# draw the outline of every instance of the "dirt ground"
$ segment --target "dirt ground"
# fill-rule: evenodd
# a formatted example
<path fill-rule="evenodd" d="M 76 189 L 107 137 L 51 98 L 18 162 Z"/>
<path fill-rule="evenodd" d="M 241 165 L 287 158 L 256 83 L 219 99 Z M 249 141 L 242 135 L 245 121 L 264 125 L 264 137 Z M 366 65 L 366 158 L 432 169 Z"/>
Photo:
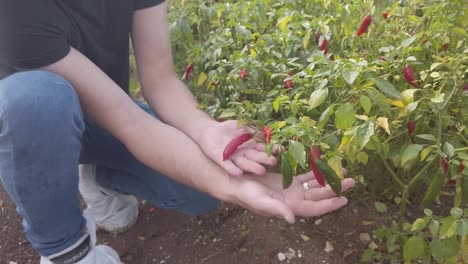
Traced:
<path fill-rule="evenodd" d="M 372 231 L 384 222 L 385 217 L 374 210 L 373 203 L 351 200 L 350 204 L 336 212 L 319 218 L 299 219 L 295 225 L 290 225 L 278 219 L 271 219 L 255 215 L 240 208 L 228 205 L 223 205 L 209 215 L 197 218 L 191 218 L 175 212 L 155 208 L 143 201 L 140 204 L 140 217 L 135 227 L 123 234 L 113 235 L 98 231 L 99 243 L 108 244 L 118 251 L 123 262 L 127 264 L 148 264 L 152 263 L 181 264 L 193 263 L 206 264 L 238 264 L 297 263 L 318 264 L 359 263 L 360 257 L 366 247 L 359 239 L 360 233 L 368 233 L 372 238 Z M 39 263 L 39 258 L 23 235 L 20 219 L 12 202 L 0 185 L 0 264 L 12 264 Z M 328 242 L 334 249 L 327 253 L 325 249 Z M 375 219 L 381 219 L 377 223 Z"/>

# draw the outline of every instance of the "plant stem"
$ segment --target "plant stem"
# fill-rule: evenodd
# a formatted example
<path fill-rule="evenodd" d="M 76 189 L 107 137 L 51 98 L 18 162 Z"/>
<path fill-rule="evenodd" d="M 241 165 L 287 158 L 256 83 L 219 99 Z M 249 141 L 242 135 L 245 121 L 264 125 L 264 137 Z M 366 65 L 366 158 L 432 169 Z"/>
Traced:
<path fill-rule="evenodd" d="M 398 176 L 392 169 L 383 155 L 379 152 L 378 154 L 384 165 L 387 170 L 394 179 L 401 187 L 405 187 L 406 188 L 405 184 L 400 180 Z"/>
<path fill-rule="evenodd" d="M 412 187 L 419 179 L 428 168 L 432 165 L 435 160 L 438 160 L 435 158 L 429 162 L 420 170 L 418 172 L 412 179 L 407 186 L 408 190 L 412 188 Z"/>
<path fill-rule="evenodd" d="M 404 219 L 406 208 L 409 192 L 409 188 L 405 186 L 403 192 L 401 201 L 400 205 L 399 218 L 398 228 L 399 227 L 400 238 L 401 242 L 403 242 L 402 237 L 403 239 L 403 229 Z"/>

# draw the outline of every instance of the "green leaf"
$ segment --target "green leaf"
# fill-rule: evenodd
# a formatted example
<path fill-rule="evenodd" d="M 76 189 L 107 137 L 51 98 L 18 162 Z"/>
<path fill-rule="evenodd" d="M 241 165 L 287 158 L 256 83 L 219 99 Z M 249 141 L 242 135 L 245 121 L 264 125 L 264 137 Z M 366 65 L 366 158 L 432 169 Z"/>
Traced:
<path fill-rule="evenodd" d="M 442 225 L 440 229 L 439 235 L 441 239 L 449 238 L 455 235 L 457 231 L 457 220 L 456 218 L 452 216 L 448 216 L 441 221 L 442 223 Z"/>
<path fill-rule="evenodd" d="M 359 154 L 357 156 L 357 160 L 362 163 L 362 164 L 367 165 L 368 161 L 368 154 L 365 152 L 359 152 Z"/>
<path fill-rule="evenodd" d="M 427 208 L 435 199 L 443 187 L 444 179 L 444 173 L 442 169 L 442 168 L 437 169 L 437 170 L 425 195 L 422 202 L 422 208 Z"/>
<path fill-rule="evenodd" d="M 309 110 L 313 109 L 319 106 L 324 103 L 328 96 L 328 88 L 322 88 L 324 89 L 319 89 L 314 91 L 311 95 L 309 101 Z"/>
<path fill-rule="evenodd" d="M 356 79 L 359 75 L 359 71 L 347 68 L 345 68 L 342 73 L 342 75 L 345 80 L 348 84 L 352 85 Z"/>
<path fill-rule="evenodd" d="M 403 256 L 405 261 L 408 261 L 419 258 L 423 256 L 424 256 L 426 243 L 424 239 L 419 236 L 415 236 L 417 237 L 410 237 L 406 242 L 404 246 L 403 252 Z"/>
<path fill-rule="evenodd" d="M 319 128 L 323 128 L 325 124 L 329 121 L 330 116 L 332 116 L 334 112 L 334 108 L 335 106 L 336 105 L 332 104 L 323 112 L 322 113 L 319 119 L 318 126 Z"/>
<path fill-rule="evenodd" d="M 468 235 L 468 220 L 466 219 L 461 219 L 458 224 L 458 228 L 457 230 L 458 234 L 460 237 L 464 237 Z"/>
<path fill-rule="evenodd" d="M 435 97 L 431 99 L 431 102 L 438 104 L 439 104 L 444 102 L 445 93 L 442 93 L 440 94 Z"/>
<path fill-rule="evenodd" d="M 282 158 L 281 167 L 282 179 L 283 187 L 284 189 L 288 188 L 291 184 L 293 179 L 293 175 L 291 166 L 288 159 L 287 159 L 286 155 L 283 155 Z"/>
<path fill-rule="evenodd" d="M 277 114 L 279 110 L 281 97 L 277 97 L 273 103 L 273 109 L 274 109 Z"/>
<path fill-rule="evenodd" d="M 432 146 L 430 146 L 426 148 L 421 151 L 421 156 L 420 161 L 424 161 L 427 157 L 432 151 L 435 148 Z"/>
<path fill-rule="evenodd" d="M 418 218 L 413 224 L 411 230 L 413 232 L 418 232 L 424 229 L 431 219 L 428 217 L 424 217 L 426 218 Z"/>
<path fill-rule="evenodd" d="M 436 141 L 435 135 L 434 137 L 432 134 L 419 134 L 421 135 L 416 135 L 416 137 L 424 139 L 431 141 L 435 141 L 434 142 Z"/>
<path fill-rule="evenodd" d="M 366 123 L 358 127 L 356 131 L 356 139 L 361 150 L 362 150 L 369 141 L 372 136 L 373 136 L 375 132 L 374 127 L 374 123 L 372 122 L 366 122 Z"/>
<path fill-rule="evenodd" d="M 460 249 L 460 245 L 456 238 L 457 237 L 451 237 L 453 238 L 441 240 L 435 239 L 431 242 L 430 246 L 432 255 L 437 262 L 440 263 L 447 263 L 447 260 L 458 255 Z"/>
<path fill-rule="evenodd" d="M 223 111 L 218 118 L 222 118 L 225 119 L 237 116 L 236 112 L 235 111 L 230 109 L 227 109 Z"/>
<path fill-rule="evenodd" d="M 452 216 L 458 219 L 461 218 L 463 214 L 463 210 L 460 208 L 452 208 L 450 212 L 451 216 Z"/>
<path fill-rule="evenodd" d="M 363 94 L 360 98 L 360 104 L 361 106 L 364 110 L 366 114 L 369 114 L 370 111 L 372 106 L 372 103 L 369 97 L 364 95 Z"/>
<path fill-rule="evenodd" d="M 373 78 L 372 80 L 374 81 L 378 89 L 382 91 L 385 94 L 391 97 L 398 99 L 402 99 L 402 98 L 398 90 L 388 81 L 384 79 L 378 78 Z"/>
<path fill-rule="evenodd" d="M 401 47 L 404 48 L 408 46 L 413 43 L 416 39 L 416 37 L 412 36 L 414 37 L 411 37 L 407 39 L 402 42 Z"/>
<path fill-rule="evenodd" d="M 401 157 L 401 165 L 403 166 L 407 163 L 414 160 L 418 157 L 419 152 L 422 150 L 423 146 L 418 144 L 409 144 L 404 150 Z"/>
<path fill-rule="evenodd" d="M 376 209 L 379 213 L 383 213 L 387 212 L 388 208 L 387 207 L 384 203 L 379 202 L 375 202 L 375 204 L 374 204 Z"/>
<path fill-rule="evenodd" d="M 296 141 L 292 141 L 289 145 L 289 149 L 288 150 L 291 155 L 304 170 L 306 167 L 306 153 L 304 145 L 300 142 Z"/>
<path fill-rule="evenodd" d="M 436 220 L 431 220 L 429 224 L 429 229 L 431 233 L 432 236 L 435 237 L 436 237 L 440 229 L 440 223 Z"/>
<path fill-rule="evenodd" d="M 314 161 L 320 171 L 330 187 L 338 197 L 341 195 L 341 180 L 335 172 L 328 164 L 317 158 L 315 158 Z"/>
<path fill-rule="evenodd" d="M 336 110 L 335 117 L 335 126 L 339 129 L 347 129 L 352 127 L 356 120 L 355 113 L 356 115 L 355 110 L 351 104 L 347 103 L 347 104 L 341 106 Z"/>
<path fill-rule="evenodd" d="M 449 157 L 453 157 L 455 153 L 455 150 L 453 145 L 448 142 L 445 142 L 443 146 L 443 150 Z"/>

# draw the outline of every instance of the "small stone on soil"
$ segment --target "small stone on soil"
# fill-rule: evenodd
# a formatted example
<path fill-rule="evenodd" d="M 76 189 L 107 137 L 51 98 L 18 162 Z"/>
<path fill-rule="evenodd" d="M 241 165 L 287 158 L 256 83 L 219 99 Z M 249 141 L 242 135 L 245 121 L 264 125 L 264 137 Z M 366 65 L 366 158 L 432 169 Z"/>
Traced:
<path fill-rule="evenodd" d="M 327 254 L 328 253 L 334 251 L 334 248 L 330 241 L 326 241 L 326 246 L 324 250 Z"/>
<path fill-rule="evenodd" d="M 322 223 L 322 219 L 319 219 L 315 221 L 314 224 L 316 225 L 320 225 Z"/>
<path fill-rule="evenodd" d="M 278 252 L 278 260 L 281 262 L 285 260 L 286 258 L 285 254 L 280 252 L 279 254 Z"/>
<path fill-rule="evenodd" d="M 369 234 L 367 233 L 361 233 L 359 236 L 359 240 L 365 245 L 366 245 L 371 242 L 371 239 Z"/>

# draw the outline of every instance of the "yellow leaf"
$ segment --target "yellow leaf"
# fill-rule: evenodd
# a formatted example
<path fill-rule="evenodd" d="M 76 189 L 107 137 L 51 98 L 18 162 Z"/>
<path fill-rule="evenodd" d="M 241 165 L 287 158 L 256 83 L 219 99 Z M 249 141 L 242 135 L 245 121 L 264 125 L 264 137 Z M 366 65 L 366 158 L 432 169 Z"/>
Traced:
<path fill-rule="evenodd" d="M 287 16 L 283 18 L 278 22 L 280 28 L 282 32 L 285 32 L 286 30 L 286 28 L 288 24 L 292 19 L 292 17 L 291 16 Z"/>
<path fill-rule="evenodd" d="M 355 115 L 356 117 L 357 118 L 361 120 L 366 121 L 368 120 L 368 116 L 364 115 Z"/>
<path fill-rule="evenodd" d="M 340 179 L 344 179 L 343 170 L 341 159 L 339 156 L 335 156 L 331 158 L 330 158 L 327 163 L 335 172 Z"/>
<path fill-rule="evenodd" d="M 414 100 L 414 93 L 418 91 L 420 91 L 420 89 L 407 89 L 400 93 L 400 94 L 403 98 L 405 104 L 408 104 L 413 102 Z"/>
<path fill-rule="evenodd" d="M 310 31 L 309 29 L 304 37 L 303 43 L 304 49 L 308 50 L 306 49 L 308 48 L 311 35 L 312 28 L 311 30 L 310 28 Z"/>
<path fill-rule="evenodd" d="M 381 127 L 382 128 L 386 131 L 387 134 L 391 135 L 391 131 L 390 131 L 388 122 L 388 118 L 384 117 L 380 117 L 378 118 L 377 119 L 377 126 Z"/>
<path fill-rule="evenodd" d="M 389 103 L 391 105 L 401 108 L 405 108 L 406 106 L 403 101 L 399 100 L 397 100 L 385 99 L 385 102 Z"/>
<path fill-rule="evenodd" d="M 200 86 L 206 81 L 208 76 L 203 72 L 201 73 L 200 74 L 197 80 L 197 86 Z"/>
<path fill-rule="evenodd" d="M 346 136 L 344 137 L 343 137 L 340 145 L 338 149 L 340 151 L 342 151 L 346 149 L 348 144 L 350 140 L 350 138 Z"/>
<path fill-rule="evenodd" d="M 253 59 L 255 59 L 257 55 L 257 53 L 255 49 L 251 48 L 250 49 L 250 54 Z"/>

